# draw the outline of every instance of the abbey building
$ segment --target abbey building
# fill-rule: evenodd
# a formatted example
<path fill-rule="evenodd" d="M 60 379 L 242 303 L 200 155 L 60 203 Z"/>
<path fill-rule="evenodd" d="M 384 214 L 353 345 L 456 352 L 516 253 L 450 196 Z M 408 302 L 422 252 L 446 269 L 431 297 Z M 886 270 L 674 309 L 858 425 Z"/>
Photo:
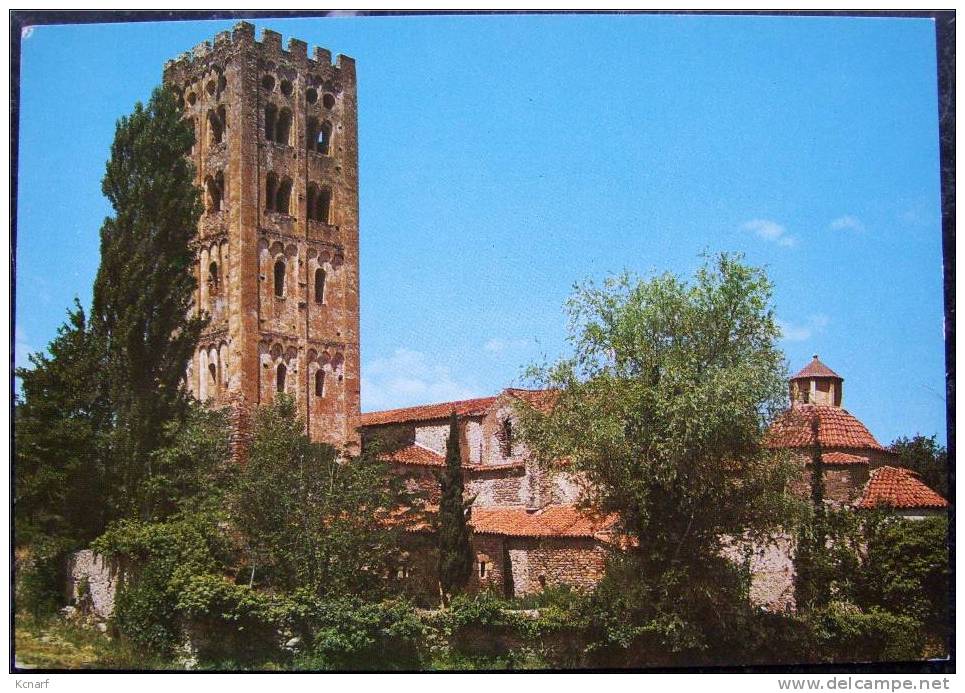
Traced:
<path fill-rule="evenodd" d="M 330 52 L 292 38 L 283 49 L 280 35 L 267 29 L 257 41 L 253 26 L 243 22 L 164 66 L 164 81 L 176 90 L 197 137 L 192 153 L 206 209 L 199 224 L 196 307 L 212 317 L 186 375 L 194 396 L 244 412 L 288 392 L 295 400 L 312 439 L 351 450 L 378 439 L 395 471 L 430 496 L 439 492 L 435 472 L 443 466 L 450 411 L 457 412 L 467 496 L 474 498 L 471 518 L 475 559 L 472 587 L 510 595 L 530 593 L 557 583 L 589 588 L 601 577 L 608 552 L 619 550 L 620 540 L 611 532 L 612 518 L 595 517 L 577 508 L 581 481 L 564 471 L 540 469 L 516 436 L 515 404 L 521 400 L 538 407 L 552 407 L 552 393 L 510 389 L 492 397 L 360 414 L 358 147 L 355 61 L 340 54 L 333 64 Z M 771 428 L 767 444 L 791 451 L 807 469 L 817 430 L 829 497 L 834 502 L 863 508 L 886 502 L 913 518 L 943 511 L 947 503 L 906 470 L 895 468 L 891 456 L 860 421 L 843 408 L 843 379 L 816 358 L 790 381 L 792 407 Z M 759 600 L 776 608 L 786 606 L 792 573 L 787 552 L 762 556 L 756 565 Z M 434 587 L 431 533 L 413 526 L 408 561 L 399 567 L 400 578 Z"/>

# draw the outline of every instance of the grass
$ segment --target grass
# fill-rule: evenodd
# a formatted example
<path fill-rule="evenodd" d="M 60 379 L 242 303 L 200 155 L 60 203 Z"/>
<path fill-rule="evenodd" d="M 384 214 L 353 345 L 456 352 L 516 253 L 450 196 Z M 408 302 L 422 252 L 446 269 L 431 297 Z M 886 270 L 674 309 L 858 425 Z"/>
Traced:
<path fill-rule="evenodd" d="M 57 616 L 37 617 L 21 613 L 15 616 L 15 654 L 17 666 L 26 669 L 67 669 L 71 670 L 88 669 L 179 669 L 177 663 L 143 655 L 130 647 L 96 630 L 71 623 Z"/>

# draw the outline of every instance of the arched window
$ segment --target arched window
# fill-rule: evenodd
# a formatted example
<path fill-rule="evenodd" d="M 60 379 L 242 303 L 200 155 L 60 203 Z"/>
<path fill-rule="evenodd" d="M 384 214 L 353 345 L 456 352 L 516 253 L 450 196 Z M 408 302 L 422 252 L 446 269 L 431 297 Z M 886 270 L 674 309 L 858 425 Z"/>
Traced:
<path fill-rule="evenodd" d="M 314 294 L 315 302 L 319 304 L 325 303 L 324 301 L 326 274 L 323 268 L 317 268 L 315 273 L 314 284 Z"/>
<path fill-rule="evenodd" d="M 274 140 L 280 144 L 290 144 L 290 137 L 292 122 L 292 114 L 289 109 L 285 108 L 279 112 L 277 122 Z"/>
<path fill-rule="evenodd" d="M 331 191 L 323 188 L 319 191 L 315 206 L 316 220 L 326 223 L 330 223 Z"/>
<path fill-rule="evenodd" d="M 223 174 L 219 171 L 214 177 L 208 176 L 205 181 L 207 193 L 208 211 L 213 212 L 221 211 L 224 190 L 223 183 Z"/>
<path fill-rule="evenodd" d="M 217 371 L 215 363 L 210 363 L 208 366 L 209 375 L 210 379 L 210 383 L 212 387 L 217 387 Z"/>
<path fill-rule="evenodd" d="M 219 106 L 217 110 L 208 112 L 208 118 L 210 137 L 211 144 L 218 144 L 222 142 L 226 123 L 226 112 L 224 106 Z"/>
<path fill-rule="evenodd" d="M 272 172 L 268 172 L 266 179 L 266 186 L 265 207 L 266 211 L 274 211 L 276 208 L 277 182 L 277 176 Z"/>
<path fill-rule="evenodd" d="M 306 190 L 307 206 L 307 218 L 313 221 L 316 217 L 316 203 L 318 195 L 318 186 L 314 183 L 309 183 Z"/>
<path fill-rule="evenodd" d="M 286 392 L 285 391 L 287 370 L 285 364 L 279 364 L 276 373 L 276 391 L 280 393 Z"/>
<path fill-rule="evenodd" d="M 276 297 L 284 297 L 285 291 L 285 278 L 286 266 L 283 260 L 280 259 L 275 262 L 274 269 L 274 292 Z"/>
<path fill-rule="evenodd" d="M 220 285 L 220 281 L 217 262 L 211 262 L 209 266 L 209 275 L 208 280 L 211 293 L 218 293 Z"/>
<path fill-rule="evenodd" d="M 277 114 L 277 108 L 272 104 L 268 104 L 265 109 L 265 120 L 264 118 L 265 135 L 266 139 L 270 141 L 274 140 L 276 128 Z"/>
<path fill-rule="evenodd" d="M 310 152 L 316 151 L 316 144 L 319 132 L 319 123 L 317 118 L 312 117 L 308 120 L 306 128 L 306 150 Z"/>
<path fill-rule="evenodd" d="M 330 154 L 331 146 L 332 129 L 332 124 L 328 122 L 324 122 L 321 126 L 318 133 L 316 143 L 316 151 L 321 154 L 326 155 Z"/>
<path fill-rule="evenodd" d="M 324 397 L 325 372 L 320 368 L 315 372 L 314 383 L 315 397 Z"/>
<path fill-rule="evenodd" d="M 286 178 L 279 184 L 275 204 L 275 211 L 290 215 L 290 202 L 292 187 L 292 181 Z"/>

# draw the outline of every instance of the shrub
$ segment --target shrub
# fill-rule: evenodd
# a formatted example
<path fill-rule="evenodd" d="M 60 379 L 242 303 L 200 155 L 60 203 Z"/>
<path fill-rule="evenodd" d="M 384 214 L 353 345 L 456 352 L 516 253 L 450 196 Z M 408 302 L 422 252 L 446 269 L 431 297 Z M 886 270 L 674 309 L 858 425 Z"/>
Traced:
<path fill-rule="evenodd" d="M 375 603 L 352 597 L 326 600 L 315 600 L 303 593 L 295 596 L 289 612 L 292 622 L 298 624 L 310 642 L 305 653 L 295 661 L 298 668 L 320 670 L 337 669 L 344 670 L 373 669 L 418 669 L 420 661 L 420 644 L 425 635 L 425 628 L 409 602 L 402 600 L 391 600 Z"/>
<path fill-rule="evenodd" d="M 30 548 L 20 552 L 15 565 L 15 609 L 25 611 L 36 617 L 54 614 L 64 604 L 64 587 L 66 580 L 66 566 L 69 553 L 74 546 L 69 540 L 55 537 L 38 536 Z"/>
<path fill-rule="evenodd" d="M 875 607 L 865 611 L 850 603 L 837 601 L 805 614 L 803 618 L 810 628 L 818 660 L 826 662 L 852 662 L 903 661 L 920 659 L 924 641 L 920 622 L 910 617 L 891 613 Z"/>

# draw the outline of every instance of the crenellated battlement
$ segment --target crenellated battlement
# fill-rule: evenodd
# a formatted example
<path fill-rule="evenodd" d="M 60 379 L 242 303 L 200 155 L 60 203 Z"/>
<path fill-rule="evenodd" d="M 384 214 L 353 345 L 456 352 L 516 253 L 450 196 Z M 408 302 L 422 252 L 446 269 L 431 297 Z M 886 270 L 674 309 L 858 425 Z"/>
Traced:
<path fill-rule="evenodd" d="M 354 79 L 355 63 L 353 58 L 340 54 L 333 65 L 331 51 L 315 45 L 309 58 L 307 42 L 290 37 L 286 48 L 282 48 L 282 34 L 269 29 L 262 29 L 260 42 L 255 39 L 255 26 L 247 22 L 238 22 L 231 31 L 219 32 L 213 40 L 205 41 L 182 53 L 174 59 L 166 61 L 164 65 L 165 79 L 170 74 L 187 73 L 199 67 L 207 68 L 212 58 L 226 58 L 228 54 L 247 49 L 256 51 L 262 59 L 275 62 L 289 62 L 309 70 L 332 70 L 346 78 Z"/>

